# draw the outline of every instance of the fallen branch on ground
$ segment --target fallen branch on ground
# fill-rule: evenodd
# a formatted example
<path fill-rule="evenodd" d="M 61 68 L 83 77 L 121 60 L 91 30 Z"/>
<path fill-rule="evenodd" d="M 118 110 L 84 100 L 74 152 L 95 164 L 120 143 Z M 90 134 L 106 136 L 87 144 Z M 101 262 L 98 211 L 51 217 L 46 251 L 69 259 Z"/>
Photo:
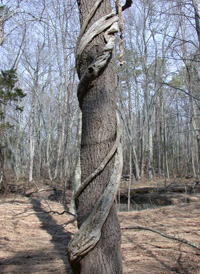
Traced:
<path fill-rule="evenodd" d="M 147 230 L 158 234 L 164 237 L 169 239 L 178 241 L 185 244 L 193 247 L 199 250 L 200 250 L 200 246 L 185 239 L 180 238 L 176 236 L 169 235 L 162 232 L 153 228 L 141 226 L 133 226 L 129 227 L 121 227 L 122 230 L 137 229 L 143 230 Z"/>
<path fill-rule="evenodd" d="M 49 211 L 41 211 L 37 212 L 33 211 L 35 212 L 30 212 L 29 214 L 25 215 L 23 215 L 23 217 L 27 217 L 31 215 L 44 214 L 50 214 L 50 213 L 54 214 L 63 215 L 65 213 L 66 213 L 76 218 L 76 215 L 66 210 L 62 211 L 63 212 L 59 212 L 51 210 Z M 21 217 L 21 216 L 23 213 L 24 212 L 20 213 L 14 216 L 17 217 Z"/>
<path fill-rule="evenodd" d="M 76 217 L 76 215 L 66 210 L 65 210 L 61 212 L 59 212 L 51 210 L 52 211 L 44 212 L 43 213 L 51 214 L 50 213 L 54 214 L 63 215 L 65 213 L 66 213 L 74 217 Z"/>

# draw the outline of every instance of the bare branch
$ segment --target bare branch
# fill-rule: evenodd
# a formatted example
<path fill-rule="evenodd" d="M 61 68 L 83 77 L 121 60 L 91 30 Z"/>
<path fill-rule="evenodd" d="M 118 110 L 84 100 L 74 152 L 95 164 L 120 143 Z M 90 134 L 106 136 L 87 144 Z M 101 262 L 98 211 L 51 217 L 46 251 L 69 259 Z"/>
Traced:
<path fill-rule="evenodd" d="M 49 211 L 41 211 L 37 212 L 35 211 L 28 213 L 30 214 L 24 215 L 22 214 L 24 213 L 20 213 L 16 215 L 15 214 L 15 218 L 19 217 L 19 218 L 23 217 L 27 217 L 31 215 L 46 214 L 53 214 L 62 215 L 66 213 L 74 217 L 75 217 L 75 219 L 72 220 L 76 220 L 76 219 L 77 216 L 74 214 L 66 210 L 65 210 L 61 212 L 51 210 Z"/>
<path fill-rule="evenodd" d="M 62 214 L 66 213 L 76 218 L 76 215 L 72 213 L 69 211 L 65 210 L 61 212 L 59 212 L 51 210 L 52 211 L 44 212 L 43 213 L 51 214 L 49 213 L 60 215 L 64 215 Z"/>
<path fill-rule="evenodd" d="M 176 87 L 169 84 L 170 83 L 162 82 L 161 84 L 165 85 L 180 91 L 191 97 L 196 100 L 200 101 L 200 98 L 198 98 L 195 96 L 194 96 L 188 92 L 181 88 Z"/>
<path fill-rule="evenodd" d="M 169 235 L 162 232 L 153 228 L 141 226 L 132 226 L 130 227 L 121 227 L 121 229 L 126 230 L 132 229 L 147 230 L 158 234 L 162 236 L 163 237 L 173 240 L 180 242 L 195 248 L 199 250 L 200 250 L 200 246 L 196 244 L 185 239 L 180 238 L 176 236 Z"/>

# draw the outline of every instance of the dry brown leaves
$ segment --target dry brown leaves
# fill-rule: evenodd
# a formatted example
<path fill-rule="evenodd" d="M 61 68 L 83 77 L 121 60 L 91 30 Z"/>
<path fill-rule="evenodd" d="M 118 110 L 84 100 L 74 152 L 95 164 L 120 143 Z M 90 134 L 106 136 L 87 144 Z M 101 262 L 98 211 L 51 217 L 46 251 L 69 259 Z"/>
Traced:
<path fill-rule="evenodd" d="M 47 214 L 50 209 L 56 211 L 61 212 L 66 209 L 60 204 L 55 202 L 46 202 L 37 198 L 27 198 L 19 196 L 1 200 L 0 205 L 0 272 L 1 274 L 46 273 L 71 273 L 67 258 L 66 247 L 70 239 L 76 231 L 76 223 L 72 216 L 67 215 Z M 170 240 L 150 231 L 138 230 L 122 230 L 122 250 L 124 273 L 141 274 L 169 274 L 173 273 L 190 274 L 200 274 L 200 251 L 181 243 Z M 138 211 L 127 213 L 119 213 L 120 222 L 122 227 L 138 225 L 151 227 L 171 235 L 175 235 L 195 243 L 200 244 L 200 220 L 199 216 L 200 208 L 200 201 L 189 204 L 181 204 L 152 210 Z"/>

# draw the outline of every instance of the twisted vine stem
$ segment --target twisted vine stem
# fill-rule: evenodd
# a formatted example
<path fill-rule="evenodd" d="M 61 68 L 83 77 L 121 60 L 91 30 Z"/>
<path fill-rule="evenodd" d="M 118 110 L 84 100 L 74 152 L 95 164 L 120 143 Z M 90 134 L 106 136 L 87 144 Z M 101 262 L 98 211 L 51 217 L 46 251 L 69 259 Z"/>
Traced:
<path fill-rule="evenodd" d="M 116 114 L 117 125 L 116 136 L 116 140 L 113 146 L 109 152 L 96 170 L 86 178 L 77 191 L 75 198 L 76 207 L 78 207 L 78 201 L 79 197 L 84 190 L 100 172 L 102 172 L 112 157 L 114 157 L 114 167 L 107 186 L 95 205 L 90 215 L 82 224 L 79 230 L 71 241 L 68 246 L 68 254 L 71 263 L 77 262 L 92 249 L 98 242 L 101 236 L 102 227 L 110 211 L 112 205 L 114 201 L 121 177 L 122 167 L 122 148 L 120 142 L 121 134 L 118 114 Z M 77 95 L 79 100 L 80 107 L 82 108 L 82 103 L 86 90 L 93 80 L 97 78 L 100 72 L 107 64 L 112 51 L 114 47 L 114 42 L 115 38 L 114 35 L 118 30 L 118 16 L 113 12 L 103 17 L 97 21 L 84 33 L 92 17 L 103 0 L 98 0 L 85 21 L 80 32 L 77 44 L 76 61 L 76 66 L 78 74 L 80 74 L 79 65 L 81 56 L 84 50 L 94 37 L 103 32 L 106 44 L 102 51 L 88 67 L 79 82 Z"/>

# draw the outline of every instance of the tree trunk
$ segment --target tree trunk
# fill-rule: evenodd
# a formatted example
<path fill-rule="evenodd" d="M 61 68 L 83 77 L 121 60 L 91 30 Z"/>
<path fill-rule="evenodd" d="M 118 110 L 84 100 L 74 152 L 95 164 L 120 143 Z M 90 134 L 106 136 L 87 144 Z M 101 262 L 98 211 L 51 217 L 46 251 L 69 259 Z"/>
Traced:
<path fill-rule="evenodd" d="M 51 182 L 53 181 L 51 166 L 51 149 L 52 131 L 52 116 L 53 108 L 52 110 L 53 102 L 53 92 L 52 73 L 52 54 L 51 45 L 50 34 L 49 25 L 47 25 L 47 29 L 48 33 L 47 32 L 48 40 L 48 49 L 49 67 L 48 75 L 49 77 L 49 88 L 50 98 L 49 113 L 49 117 L 47 127 L 47 135 L 46 140 L 47 138 L 46 151 L 46 167 L 47 165 L 48 176 Z M 48 16 L 48 20 L 50 20 L 49 18 Z"/>
<path fill-rule="evenodd" d="M 143 104 L 143 108 L 142 113 L 143 111 L 142 117 L 143 115 L 142 122 L 141 130 L 140 143 L 141 143 L 140 146 L 140 173 L 141 177 L 144 177 L 144 133 L 145 117 L 145 104 Z"/>
<path fill-rule="evenodd" d="M 29 181 L 30 183 L 33 179 L 33 168 L 35 152 L 35 123 L 34 119 L 35 99 L 35 94 L 33 93 L 32 103 L 31 106 L 30 123 L 29 143 L 30 154 L 29 161 Z"/>
<path fill-rule="evenodd" d="M 5 116 L 4 111 L 5 113 L 4 106 L 0 101 L 0 190 L 2 189 L 4 178 L 5 180 L 4 176 L 5 176 L 4 172 L 5 166 L 4 168 L 5 162 L 5 138 L 4 134 L 5 128 Z"/>
<path fill-rule="evenodd" d="M 129 176 L 128 191 L 128 211 L 130 211 L 131 199 L 131 191 L 132 175 L 132 150 L 130 146 L 130 150 L 129 163 Z"/>
<path fill-rule="evenodd" d="M 150 180 L 153 180 L 154 176 L 153 159 L 153 139 L 152 126 L 152 122 L 150 121 L 148 121 L 149 125 L 148 123 L 148 176 Z"/>
<path fill-rule="evenodd" d="M 59 23 L 60 25 L 62 38 L 60 42 L 59 37 L 58 31 L 59 30 L 55 29 L 56 35 L 57 60 L 59 69 L 60 89 L 59 94 L 59 112 L 58 133 L 58 150 L 55 171 L 54 177 L 55 181 L 56 179 L 60 180 L 62 176 L 63 166 L 64 148 L 66 136 L 66 131 L 65 133 L 66 126 L 66 122 L 67 116 L 66 118 L 68 102 L 67 98 L 68 88 L 68 73 L 67 54 L 66 49 L 67 47 L 66 42 L 67 44 L 68 24 L 68 17 L 66 16 L 64 21 L 61 20 L 60 10 L 58 8 L 57 13 L 58 18 L 59 16 Z M 64 58 L 64 76 L 63 74 L 63 70 L 61 60 L 60 52 L 59 48 L 61 42 L 62 49 L 62 53 Z M 63 8 L 65 11 L 65 4 L 63 1 Z M 64 77 L 64 81 L 63 83 L 63 79 Z"/>
<path fill-rule="evenodd" d="M 133 161 L 133 173 L 137 182 L 138 181 L 140 180 L 140 175 L 139 171 L 138 160 L 136 152 L 135 147 L 136 146 L 132 145 L 132 151 L 133 157 L 132 155 Z"/>
<path fill-rule="evenodd" d="M 200 27 L 199 18 L 200 16 L 198 10 L 198 5 L 197 0 L 192 0 L 192 5 L 194 9 L 195 17 L 195 24 L 196 32 L 198 37 L 199 47 L 200 49 Z"/>
<path fill-rule="evenodd" d="M 112 51 L 110 50 L 101 55 L 106 45 L 105 38 L 105 31 L 112 25 L 110 25 L 95 36 L 87 45 L 80 56 L 77 67 L 79 76 L 81 79 L 86 72 L 88 76 L 93 73 L 93 67 L 88 68 L 95 59 L 98 64 L 99 56 L 104 56 L 104 67 L 97 73 L 98 77 L 88 85 L 86 76 L 86 82 L 82 83 L 81 88 L 85 83 L 87 87 L 82 97 L 80 93 L 79 101 L 82 111 L 82 129 L 81 152 L 81 177 L 83 181 L 97 169 L 113 147 L 115 143 L 117 130 L 116 111 L 115 93 L 117 82 L 115 64 L 112 58 Z M 101 217 L 105 207 L 100 205 L 105 202 L 107 207 L 107 201 L 98 200 L 107 191 L 110 184 L 112 175 L 115 169 L 116 153 L 105 166 L 105 167 L 82 191 L 78 197 L 78 206 L 77 210 L 79 231 L 68 247 L 68 251 L 73 273 L 90 274 L 122 274 L 122 267 L 120 245 L 121 241 L 119 220 L 118 222 L 116 204 L 111 197 L 111 207 L 104 217 L 104 221 L 100 229 L 98 224 L 96 228 L 99 232 L 96 241 L 96 232 L 90 231 L 90 227 L 86 229 L 87 223 L 91 220 L 91 226 L 95 226 L 98 221 L 95 214 L 92 219 L 90 217 L 97 208 L 101 208 L 97 213 Z M 95 5 L 96 0 L 83 0 L 78 2 L 81 26 L 87 21 L 89 22 L 87 30 L 98 20 L 112 12 L 110 1 L 100 1 L 97 9 L 90 20 L 86 20 L 88 15 Z M 90 240 L 86 239 L 87 250 L 85 250 L 84 239 L 85 233 L 92 235 Z M 92 241 L 94 237 L 95 244 L 91 247 L 88 242 Z M 117 17 L 113 15 L 111 17 L 117 23 Z M 121 176 L 121 166 L 118 175 L 118 181 Z M 102 27 L 107 20 L 98 26 Z M 110 194 L 106 197 L 110 200 Z M 84 44 L 80 41 L 80 45 Z"/>
<path fill-rule="evenodd" d="M 167 154 L 168 156 L 167 147 L 167 135 L 166 122 L 165 111 L 164 113 L 164 153 L 165 169 L 165 181 L 167 177 L 168 180 L 169 178 L 169 174 L 168 163 L 168 159 Z"/>
<path fill-rule="evenodd" d="M 81 183 L 81 173 L 80 156 L 80 149 L 81 131 L 82 125 L 81 123 L 82 117 L 81 113 L 79 113 L 78 118 L 77 134 L 76 137 L 77 157 L 75 166 L 74 179 L 72 193 L 71 201 L 70 206 L 70 210 L 73 214 L 74 213 L 76 212 L 75 201 L 75 194 L 77 190 Z"/>

